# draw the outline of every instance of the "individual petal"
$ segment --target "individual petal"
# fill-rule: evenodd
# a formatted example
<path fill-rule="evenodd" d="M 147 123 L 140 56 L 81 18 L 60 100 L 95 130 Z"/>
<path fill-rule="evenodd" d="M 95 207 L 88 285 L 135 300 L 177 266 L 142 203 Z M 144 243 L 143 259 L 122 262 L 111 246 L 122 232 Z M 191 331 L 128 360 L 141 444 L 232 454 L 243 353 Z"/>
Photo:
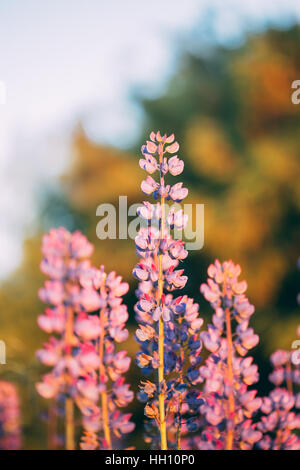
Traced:
<path fill-rule="evenodd" d="M 148 195 L 152 194 L 159 186 L 152 177 L 148 175 L 146 179 L 141 183 L 141 188 L 144 193 Z"/>
<path fill-rule="evenodd" d="M 171 157 L 168 162 L 168 168 L 171 175 L 176 176 L 182 173 L 182 172 L 184 168 L 184 162 L 181 160 L 176 156 L 172 157 Z"/>
<path fill-rule="evenodd" d="M 157 146 L 154 142 L 150 141 L 147 141 L 147 151 L 152 154 L 154 154 L 157 150 Z"/>
<path fill-rule="evenodd" d="M 165 148 L 166 152 L 171 153 L 175 153 L 179 150 L 179 146 L 178 142 L 175 142 L 170 145 Z"/>
<path fill-rule="evenodd" d="M 181 186 L 184 185 L 180 182 L 172 186 L 169 192 L 169 195 L 171 199 L 175 202 L 179 202 L 185 198 L 188 194 L 188 189 Z"/>
<path fill-rule="evenodd" d="M 145 205 L 138 207 L 137 212 L 137 214 L 141 217 L 146 220 L 150 220 L 152 219 L 154 215 L 155 209 L 153 205 L 147 201 L 144 201 L 143 204 Z"/>
<path fill-rule="evenodd" d="M 232 287 L 234 293 L 237 294 L 243 294 L 247 289 L 247 282 L 245 281 L 240 281 L 242 282 L 235 283 Z"/>
<path fill-rule="evenodd" d="M 81 306 L 82 308 L 88 312 L 91 312 L 99 309 L 101 305 L 101 298 L 97 291 L 93 289 L 82 289 L 79 293 L 77 297 L 77 301 Z"/>

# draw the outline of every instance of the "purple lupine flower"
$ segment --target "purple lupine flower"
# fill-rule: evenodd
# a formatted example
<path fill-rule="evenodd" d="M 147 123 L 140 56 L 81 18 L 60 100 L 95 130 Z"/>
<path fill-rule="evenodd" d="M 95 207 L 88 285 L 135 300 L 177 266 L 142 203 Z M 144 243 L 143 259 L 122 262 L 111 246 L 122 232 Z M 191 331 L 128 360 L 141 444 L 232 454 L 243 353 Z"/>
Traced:
<path fill-rule="evenodd" d="M 159 181 L 148 175 L 141 185 L 142 191 L 148 195 L 152 194 L 156 203 L 144 202 L 137 212 L 147 223 L 147 228 L 142 226 L 135 240 L 137 254 L 141 261 L 133 269 L 133 275 L 139 282 L 137 293 L 139 300 L 135 306 L 136 316 L 139 326 L 136 332 L 136 337 L 141 349 L 137 356 L 137 363 L 145 375 L 158 373 L 158 382 L 153 379 L 141 382 L 139 397 L 145 404 L 145 414 L 149 420 L 146 424 L 146 441 L 151 443 L 153 448 L 181 447 L 181 435 L 196 430 L 193 415 L 203 401 L 199 392 L 193 388 L 198 382 L 200 358 L 202 343 L 199 338 L 199 331 L 203 322 L 198 313 L 198 305 L 186 296 L 177 298 L 165 292 L 183 288 L 188 280 L 181 269 L 177 269 L 181 261 L 188 257 L 182 240 L 175 240 L 169 232 L 175 228 L 183 229 L 187 222 L 187 215 L 171 206 L 169 213 L 165 215 L 165 201 L 181 202 L 189 192 L 180 182 L 172 186 L 166 185 L 164 179 L 167 172 L 174 176 L 181 174 L 185 164 L 175 154 L 180 147 L 174 140 L 174 135 L 168 136 L 152 132 L 149 141 L 141 147 L 144 158 L 140 160 L 140 166 L 151 175 L 159 170 Z M 168 443 L 166 429 L 168 425 Z"/>
<path fill-rule="evenodd" d="M 184 168 L 184 162 L 181 160 L 176 156 L 169 158 L 168 167 L 168 169 L 171 175 L 176 176 L 182 173 Z"/>
<path fill-rule="evenodd" d="M 113 449 L 113 436 L 119 437 L 130 432 L 134 429 L 134 425 L 130 420 L 131 414 L 123 414 L 117 409 L 125 407 L 133 400 L 133 393 L 125 382 L 123 375 L 129 370 L 130 360 L 125 350 L 116 351 L 115 343 L 125 342 L 129 334 L 125 327 L 128 316 L 127 308 L 122 302 L 122 297 L 128 290 L 128 284 L 122 281 L 121 276 L 117 276 L 114 271 L 106 275 L 102 266 L 100 270 L 92 268 L 81 277 L 80 282 L 84 288 L 94 292 L 93 297 L 96 295 L 99 299 L 98 306 L 101 312 L 92 314 L 80 313 L 77 317 L 75 324 L 75 331 L 81 341 L 77 357 L 79 363 L 82 369 L 77 381 L 77 391 L 76 402 L 82 413 L 84 433 L 80 446 L 82 450 Z"/>
<path fill-rule="evenodd" d="M 263 433 L 263 439 L 258 443 L 258 447 L 264 450 L 300 450 L 300 439 L 295 430 L 300 429 L 300 414 L 298 410 L 300 409 L 300 394 L 296 392 L 296 387 L 300 385 L 300 367 L 298 363 L 294 364 L 292 358 L 293 351 L 277 350 L 271 356 L 270 360 L 274 370 L 269 374 L 269 379 L 276 387 L 270 392 L 269 396 L 264 398 L 262 403 L 261 410 L 264 415 L 258 425 L 258 429 Z M 300 331 L 298 327 L 298 335 L 300 338 Z"/>
<path fill-rule="evenodd" d="M 152 194 L 159 186 L 152 177 L 148 176 L 147 176 L 146 180 L 144 180 L 141 184 L 141 188 L 144 193 L 148 195 Z"/>
<path fill-rule="evenodd" d="M 76 355 L 76 350 L 79 341 L 74 331 L 74 321 L 82 309 L 81 302 L 90 309 L 92 304 L 94 309 L 95 299 L 88 301 L 87 296 L 79 284 L 79 280 L 90 267 L 89 257 L 93 251 L 93 247 L 83 235 L 78 231 L 71 234 L 65 228 L 50 229 L 49 234 L 44 235 L 42 245 L 43 259 L 41 263 L 41 270 L 51 278 L 45 281 L 44 287 L 40 289 L 39 294 L 41 301 L 52 305 L 46 309 L 45 314 L 38 316 L 38 323 L 41 329 L 49 333 L 53 333 L 57 337 L 51 337 L 41 350 L 37 352 L 38 359 L 44 364 L 52 368 L 51 372 L 43 376 L 42 382 L 36 384 L 37 392 L 46 399 L 65 400 L 66 420 L 66 449 L 74 449 L 73 401 L 76 394 L 76 381 L 81 372 L 81 365 Z"/>
<path fill-rule="evenodd" d="M 188 189 L 182 187 L 183 183 L 179 182 L 172 186 L 169 191 L 169 198 L 173 200 L 175 202 L 181 202 L 188 194 Z"/>
<path fill-rule="evenodd" d="M 128 290 L 128 284 L 123 282 L 121 277 L 112 272 L 107 275 L 102 268 L 99 270 L 91 266 L 89 260 L 83 258 L 92 253 L 92 245 L 78 232 L 71 234 L 61 227 L 44 236 L 42 249 L 44 256 L 41 266 L 42 270 L 51 277 L 39 293 L 42 300 L 53 305 L 37 318 L 39 326 L 48 333 L 54 333 L 56 337 L 51 337 L 37 353 L 38 359 L 45 365 L 52 367 L 52 371 L 43 377 L 43 381 L 36 385 L 38 393 L 45 398 L 59 400 L 63 397 L 66 402 L 66 445 L 68 449 L 74 448 L 74 424 L 70 418 L 73 414 L 73 400 L 78 404 L 83 416 L 82 421 L 85 432 L 81 448 L 112 448 L 111 433 L 120 437 L 121 429 L 125 433 L 134 427 L 129 414 L 123 415 L 118 412 L 116 423 L 114 417 L 118 407 L 125 407 L 133 398 L 133 394 L 125 383 L 122 376 L 129 368 L 130 360 L 125 351 L 115 351 L 115 344 L 127 340 L 128 333 L 124 326 L 128 318 L 127 308 L 122 302 L 122 297 Z M 112 387 L 112 391 L 106 390 L 109 383 Z M 105 434 L 98 436 L 97 432 Z"/>
<path fill-rule="evenodd" d="M 206 401 L 199 407 L 204 419 L 202 431 L 196 442 L 199 449 L 251 449 L 261 439 L 262 434 L 253 420 L 261 405 L 262 399 L 256 396 L 257 390 L 248 391 L 247 387 L 258 381 L 258 373 L 257 366 L 252 364 L 253 358 L 244 356 L 258 343 L 258 337 L 249 326 L 249 320 L 254 311 L 254 307 L 249 302 L 245 295 L 247 285 L 245 281 L 239 282 L 238 277 L 241 272 L 240 266 L 235 264 L 231 261 L 227 261 L 222 264 L 217 260 L 208 269 L 209 278 L 206 284 L 202 284 L 200 289 L 205 298 L 209 301 L 214 311 L 212 322 L 200 335 L 205 347 L 211 352 L 204 365 L 200 367 L 200 373 L 199 382 L 203 382 L 203 395 Z"/>

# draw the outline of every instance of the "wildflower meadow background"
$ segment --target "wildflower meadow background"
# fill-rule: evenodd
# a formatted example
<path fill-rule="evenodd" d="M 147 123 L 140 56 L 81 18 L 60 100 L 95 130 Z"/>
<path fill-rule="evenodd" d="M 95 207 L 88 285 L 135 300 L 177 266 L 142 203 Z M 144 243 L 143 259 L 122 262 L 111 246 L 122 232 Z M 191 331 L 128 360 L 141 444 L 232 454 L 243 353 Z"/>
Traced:
<path fill-rule="evenodd" d="M 0 340 L 5 343 L 6 363 L 0 364 L 0 449 L 264 449 L 300 449 L 300 362 L 292 343 L 300 339 L 300 189 L 299 139 L 300 105 L 292 101 L 292 83 L 300 78 L 300 9 L 297 1 L 209 1 L 186 0 L 184 10 L 180 1 L 126 2 L 66 1 L 40 2 L 32 0 L 25 3 L 2 1 L 0 8 L 3 25 L 0 31 L 0 80 L 3 85 L 0 103 L 0 241 Z M 127 204 L 139 203 L 138 215 L 146 222 L 135 239 L 99 239 L 95 230 L 100 219 L 96 212 L 100 203 L 114 204 L 118 213 L 119 196 L 127 196 Z M 183 240 L 174 239 L 173 232 L 189 223 L 183 211 L 163 214 L 166 203 L 204 204 L 204 247 L 187 252 Z"/>

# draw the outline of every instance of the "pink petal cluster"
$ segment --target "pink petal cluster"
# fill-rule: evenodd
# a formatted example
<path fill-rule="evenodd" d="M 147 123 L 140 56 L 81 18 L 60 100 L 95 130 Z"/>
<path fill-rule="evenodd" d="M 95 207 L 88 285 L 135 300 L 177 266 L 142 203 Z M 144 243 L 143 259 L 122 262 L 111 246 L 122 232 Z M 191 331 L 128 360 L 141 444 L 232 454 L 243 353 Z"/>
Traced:
<path fill-rule="evenodd" d="M 130 415 L 120 413 L 117 408 L 126 406 L 133 398 L 133 394 L 125 383 L 122 376 L 129 368 L 130 360 L 125 351 L 116 351 L 115 344 L 125 341 L 129 335 L 124 326 L 128 318 L 127 308 L 122 302 L 122 297 L 128 290 L 128 284 L 123 282 L 121 277 L 112 272 L 106 275 L 103 268 L 99 269 L 92 267 L 88 258 L 92 254 L 93 247 L 83 235 L 78 232 L 72 234 L 63 228 L 51 230 L 43 239 L 42 251 L 44 256 L 41 265 L 42 271 L 50 277 L 39 292 L 41 300 L 49 304 L 44 313 L 38 317 L 38 323 L 41 329 L 53 335 L 49 339 L 37 353 L 37 357 L 40 362 L 51 369 L 36 386 L 38 392 L 42 397 L 59 401 L 74 400 L 82 411 L 85 434 L 81 448 L 90 448 L 92 442 L 98 442 L 95 448 L 106 447 L 105 438 L 95 435 L 103 429 L 103 409 L 99 404 L 100 394 L 106 392 L 109 383 L 110 387 L 107 393 L 107 405 L 109 409 L 109 427 L 119 438 L 122 433 L 130 432 L 134 426 L 130 421 Z M 95 434 L 91 440 L 89 432 Z"/>
<path fill-rule="evenodd" d="M 84 434 L 80 445 L 83 450 L 107 449 L 111 444 L 106 440 L 104 430 L 106 424 L 115 438 L 119 438 L 124 434 L 130 433 L 136 427 L 130 420 L 131 414 L 121 413 L 118 408 L 125 408 L 133 399 L 133 394 L 123 376 L 129 369 L 131 361 L 125 350 L 116 350 L 116 343 L 120 343 L 126 340 L 128 336 L 128 331 L 125 327 L 128 316 L 127 308 L 122 302 L 122 296 L 128 292 L 128 283 L 122 282 L 122 277 L 113 272 L 106 275 L 102 266 L 100 270 L 92 268 L 84 273 L 80 280 L 83 289 L 98 296 L 100 313 L 96 316 L 85 313 L 78 314 L 75 323 L 75 331 L 79 338 L 80 344 L 78 359 L 82 367 L 81 374 L 77 381 L 77 389 L 76 402 L 83 415 Z M 103 408 L 103 397 L 105 393 L 105 398 L 107 417 Z"/>
<path fill-rule="evenodd" d="M 276 386 L 270 393 L 268 397 L 264 397 L 261 409 L 263 415 L 258 426 L 259 430 L 263 433 L 263 437 L 258 444 L 259 448 L 265 450 L 300 450 L 300 438 L 296 431 L 300 429 L 300 393 L 296 391 L 300 384 L 300 364 L 294 363 L 291 351 L 277 350 L 270 357 L 273 370 L 269 376 L 269 380 Z M 300 338 L 300 326 L 298 329 L 298 335 Z"/>
<path fill-rule="evenodd" d="M 259 381 L 258 369 L 249 353 L 260 341 L 249 323 L 255 309 L 246 296 L 247 282 L 240 280 L 241 268 L 230 260 L 221 263 L 217 260 L 209 266 L 207 282 L 201 285 L 200 290 L 213 309 L 212 321 L 202 330 L 203 320 L 199 315 L 199 305 L 186 295 L 174 296 L 174 291 L 185 287 L 188 279 L 180 265 L 188 255 L 184 242 L 172 233 L 185 228 L 188 216 L 177 206 L 189 193 L 182 183 L 166 184 L 166 177 L 181 175 L 185 163 L 176 155 L 180 147 L 173 135 L 162 135 L 159 131 L 150 133 L 150 140 L 143 146 L 140 167 L 148 173 L 141 185 L 142 192 L 153 197 L 154 203 L 145 200 L 137 212 L 143 223 L 135 240 L 138 262 L 132 272 L 138 283 L 135 311 L 138 324 L 135 337 L 140 347 L 135 359 L 143 374 L 137 398 L 145 404 L 145 442 L 155 449 L 242 450 L 300 450 L 300 392 L 300 363 L 299 350 L 277 350 L 271 356 L 272 371 L 268 378 L 274 387 L 267 397 L 259 397 L 254 385 Z M 94 246 L 79 232 L 71 233 L 59 227 L 43 237 L 41 271 L 48 276 L 38 295 L 47 306 L 38 319 L 39 328 L 50 335 L 36 354 L 38 359 L 49 370 L 36 385 L 38 393 L 52 403 L 51 409 L 59 415 L 59 404 L 64 403 L 65 409 L 66 443 L 71 442 L 78 411 L 74 414 L 74 402 L 80 411 L 83 430 L 80 445 L 81 450 L 111 450 L 135 427 L 130 414 L 122 411 L 135 397 L 125 379 L 131 360 L 122 343 L 128 339 L 128 310 L 122 299 L 130 287 L 113 271 L 107 274 L 102 265 L 99 270 L 89 263 Z M 10 382 L 0 381 L 0 449 L 17 449 L 21 446 L 18 393 Z M 166 213 L 166 201 L 172 205 Z M 300 325 L 297 332 L 300 339 Z"/>
<path fill-rule="evenodd" d="M 74 333 L 74 322 L 76 315 L 80 315 L 83 308 L 82 303 L 82 291 L 79 280 L 90 267 L 90 262 L 87 258 L 91 255 L 93 248 L 85 236 L 78 231 L 72 234 L 62 227 L 57 229 L 51 229 L 49 234 L 44 235 L 42 245 L 43 258 L 41 264 L 41 269 L 50 279 L 45 281 L 44 287 L 39 290 L 39 296 L 42 301 L 50 305 L 38 318 L 38 324 L 41 329 L 48 333 L 57 335 L 50 338 L 43 348 L 37 352 L 37 358 L 45 365 L 51 367 L 52 371 L 43 376 L 42 382 L 37 383 L 36 387 L 39 394 L 47 399 L 56 398 L 60 395 L 73 397 L 76 392 L 75 383 L 81 372 L 81 366 L 76 357 L 74 351 L 78 344 L 78 339 Z"/>
<path fill-rule="evenodd" d="M 180 440 L 182 435 L 196 430 L 194 416 L 195 412 L 203 402 L 200 392 L 193 388 L 197 383 L 202 343 L 198 337 L 203 321 L 199 316 L 199 306 L 186 296 L 175 298 L 168 292 L 183 288 L 188 280 L 183 269 L 177 269 L 188 253 L 182 240 L 175 240 L 170 233 L 174 228 L 181 229 L 186 225 L 187 217 L 182 210 L 176 210 L 173 204 L 168 213 L 164 215 L 164 201 L 171 200 L 175 202 L 181 201 L 188 195 L 188 190 L 184 188 L 181 182 L 173 185 L 165 185 L 165 177 L 167 173 L 176 176 L 182 173 L 185 164 L 176 156 L 170 156 L 178 151 L 179 145 L 174 139 L 174 135 L 168 136 L 152 132 L 149 140 L 142 148 L 143 157 L 140 161 L 140 167 L 151 174 L 159 171 L 159 178 L 157 182 L 149 174 L 141 185 L 142 191 L 148 195 L 152 194 L 155 200 L 160 200 L 153 205 L 146 200 L 138 210 L 138 215 L 147 222 L 147 227 L 141 227 L 136 239 L 136 252 L 141 261 L 133 269 L 133 274 L 139 282 L 137 293 L 139 300 L 135 307 L 137 321 L 139 326 L 136 332 L 136 338 L 140 345 L 140 351 L 137 355 L 137 363 L 146 377 L 157 372 L 161 361 L 164 366 L 164 382 L 158 383 L 148 380 L 141 381 L 139 397 L 140 401 L 145 402 L 145 414 L 148 418 L 146 425 L 146 442 L 150 442 L 153 448 L 160 448 L 160 437 L 158 433 L 159 423 L 158 396 L 163 390 L 168 433 L 168 448 L 176 448 L 176 442 Z M 162 318 L 164 331 L 163 357 L 159 356 L 158 348 L 159 336 L 159 328 L 158 323 Z M 159 289 L 159 257 L 161 258 L 162 284 L 162 296 L 158 295 Z"/>
<path fill-rule="evenodd" d="M 0 450 L 19 450 L 21 446 L 20 412 L 19 396 L 16 387 L 12 383 L 2 380 L 0 382 Z"/>
<path fill-rule="evenodd" d="M 174 142 L 174 134 L 169 136 L 165 135 L 161 136 L 159 131 L 156 133 L 152 132 L 150 135 L 150 141 L 147 141 L 145 145 L 143 145 L 141 150 L 144 158 L 140 159 L 139 166 L 149 174 L 141 184 L 141 188 L 144 193 L 148 195 L 153 194 L 154 199 L 158 199 L 162 196 L 167 200 L 171 200 L 175 202 L 180 202 L 187 196 L 188 190 L 182 187 L 182 183 L 180 182 L 172 186 L 166 185 L 161 180 L 159 184 L 149 175 L 158 171 L 163 177 L 168 173 L 174 176 L 181 174 L 184 168 L 184 162 L 177 157 L 177 155 L 171 157 L 167 155 L 176 153 L 179 149 L 179 145 L 178 142 Z M 158 156 L 162 155 L 162 161 L 158 161 Z"/>
<path fill-rule="evenodd" d="M 249 391 L 247 387 L 258 381 L 258 370 L 251 357 L 245 357 L 250 349 L 257 345 L 259 338 L 248 324 L 255 308 L 249 302 L 245 294 L 247 287 L 246 281 L 239 282 L 238 278 L 241 272 L 241 267 L 228 260 L 221 264 L 217 259 L 208 269 L 209 277 L 206 284 L 202 284 L 200 289 L 204 296 L 210 303 L 214 311 L 212 322 L 200 336 L 210 354 L 204 365 L 200 367 L 200 382 L 203 382 L 203 388 L 205 403 L 200 406 L 200 411 L 205 420 L 205 426 L 197 443 L 198 449 L 228 449 L 228 445 L 233 449 L 249 450 L 261 439 L 262 435 L 253 419 L 259 410 L 262 402 L 261 398 L 257 397 L 257 391 L 253 389 Z M 232 436 L 229 444 L 228 436 Z"/>

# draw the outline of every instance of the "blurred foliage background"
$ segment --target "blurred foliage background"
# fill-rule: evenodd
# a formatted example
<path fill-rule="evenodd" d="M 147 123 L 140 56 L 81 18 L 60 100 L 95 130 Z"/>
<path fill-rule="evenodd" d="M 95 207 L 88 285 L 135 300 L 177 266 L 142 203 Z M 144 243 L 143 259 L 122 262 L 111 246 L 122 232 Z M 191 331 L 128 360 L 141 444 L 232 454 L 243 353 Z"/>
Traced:
<path fill-rule="evenodd" d="M 242 276 L 247 280 L 249 299 L 257 306 L 253 322 L 256 332 L 260 334 L 260 344 L 255 353 L 261 371 L 260 393 L 267 393 L 268 356 L 276 347 L 290 348 L 300 316 L 296 301 L 300 285 L 300 275 L 296 265 L 299 254 L 300 224 L 299 106 L 291 104 L 291 84 L 300 72 L 300 26 L 294 26 L 287 30 L 270 29 L 263 33 L 248 35 L 244 44 L 237 48 L 215 47 L 207 54 L 183 52 L 179 66 L 161 97 L 152 100 L 136 93 L 135 99 L 143 108 L 145 121 L 141 138 L 131 150 L 124 151 L 102 146 L 89 140 L 80 124 L 74 130 L 70 161 L 67 169 L 55 187 L 44 187 L 39 194 L 39 230 L 25 240 L 22 264 L 0 287 L 1 334 L 7 343 L 7 366 L 1 370 L 1 376 L 19 383 L 22 391 L 24 442 L 25 448 L 46 448 L 46 428 L 39 418 L 46 403 L 38 398 L 34 386 L 42 370 L 35 358 L 35 351 L 46 337 L 37 327 L 36 319 L 43 307 L 36 294 L 44 278 L 39 270 L 41 235 L 51 227 L 66 226 L 69 230 L 80 229 L 95 245 L 93 260 L 96 265 L 104 264 L 107 270 L 117 270 L 130 284 L 131 290 L 126 299 L 130 314 L 130 330 L 134 332 L 135 324 L 133 309 L 135 283 L 132 278 L 132 269 L 136 261 L 134 240 L 99 240 L 96 236 L 96 207 L 105 201 L 118 206 L 119 195 L 128 195 L 128 205 L 144 200 L 139 187 L 144 175 L 138 166 L 139 148 L 152 129 L 174 134 L 181 145 L 179 156 L 186 162 L 182 180 L 190 192 L 186 202 L 205 203 L 205 243 L 202 251 L 192 251 L 184 264 L 190 279 L 184 292 L 195 297 L 206 320 L 210 314 L 209 308 L 199 292 L 199 286 L 206 278 L 206 268 L 215 259 L 231 259 L 242 266 Z M 141 445 L 140 430 L 143 409 L 136 402 L 132 408 L 138 424 L 134 439 L 136 446 Z M 134 363 L 129 381 L 138 384 L 139 372 Z M 133 357 L 137 348 L 132 339 L 127 345 Z"/>

